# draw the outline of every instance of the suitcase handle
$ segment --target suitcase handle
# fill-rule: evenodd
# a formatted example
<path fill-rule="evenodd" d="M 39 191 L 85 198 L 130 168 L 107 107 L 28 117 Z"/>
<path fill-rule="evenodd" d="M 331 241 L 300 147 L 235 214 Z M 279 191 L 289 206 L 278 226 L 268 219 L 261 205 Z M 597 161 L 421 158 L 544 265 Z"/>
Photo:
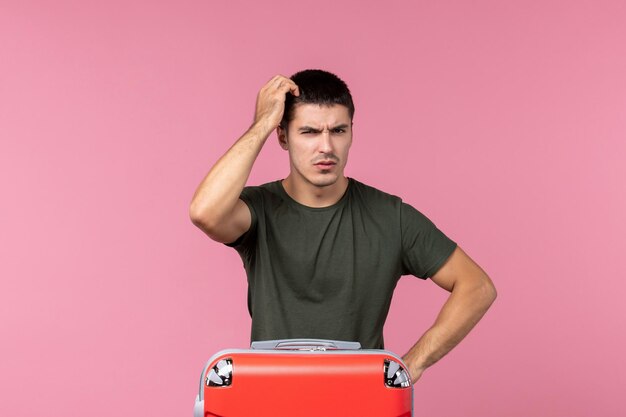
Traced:
<path fill-rule="evenodd" d="M 358 350 L 362 348 L 359 342 L 318 339 L 280 339 L 278 340 L 257 341 L 251 342 L 251 349 L 290 350 L 306 350 L 315 351 L 338 350 Z"/>

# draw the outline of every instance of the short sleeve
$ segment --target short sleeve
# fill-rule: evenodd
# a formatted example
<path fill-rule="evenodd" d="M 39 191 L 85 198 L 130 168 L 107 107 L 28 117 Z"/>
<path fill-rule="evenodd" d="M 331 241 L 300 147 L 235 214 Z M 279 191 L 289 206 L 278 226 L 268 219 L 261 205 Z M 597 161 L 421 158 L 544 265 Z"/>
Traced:
<path fill-rule="evenodd" d="M 257 227 L 259 215 L 259 211 L 262 209 L 262 205 L 259 199 L 260 195 L 256 192 L 258 187 L 245 187 L 240 195 L 240 199 L 248 206 L 251 214 L 251 224 L 249 229 L 233 242 L 225 243 L 226 246 L 232 247 L 237 250 L 244 259 L 248 258 L 253 253 L 252 248 L 255 244 Z"/>
<path fill-rule="evenodd" d="M 411 206 L 402 202 L 400 216 L 402 247 L 402 275 L 413 275 L 422 279 L 428 278 L 435 274 L 456 248 L 457 244 L 436 227 L 434 223 L 423 214 Z"/>

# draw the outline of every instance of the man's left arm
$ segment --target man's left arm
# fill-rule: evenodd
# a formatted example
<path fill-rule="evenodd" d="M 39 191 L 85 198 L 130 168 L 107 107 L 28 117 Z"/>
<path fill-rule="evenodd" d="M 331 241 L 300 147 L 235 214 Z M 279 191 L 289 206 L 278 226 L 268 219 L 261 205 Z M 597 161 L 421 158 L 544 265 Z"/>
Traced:
<path fill-rule="evenodd" d="M 496 290 L 490 278 L 458 245 L 453 253 L 431 278 L 433 282 L 451 293 L 432 326 L 422 336 L 417 342 L 402 358 L 409 370 L 413 383 L 417 381 L 425 370 L 444 356 L 464 338 L 483 316 L 497 296 Z"/>

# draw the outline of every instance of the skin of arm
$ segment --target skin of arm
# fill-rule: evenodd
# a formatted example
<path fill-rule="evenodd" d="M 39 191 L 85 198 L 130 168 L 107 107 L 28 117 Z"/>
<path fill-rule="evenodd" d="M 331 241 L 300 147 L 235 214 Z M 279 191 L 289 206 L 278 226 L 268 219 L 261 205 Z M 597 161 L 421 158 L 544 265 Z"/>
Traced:
<path fill-rule="evenodd" d="M 283 116 L 286 93 L 290 92 L 295 95 L 299 95 L 299 89 L 293 81 L 278 74 L 262 87 L 257 97 L 254 123 L 214 165 L 197 188 L 190 204 L 189 213 L 192 222 L 214 240 L 224 243 L 232 242 L 249 229 L 251 222 L 251 215 L 247 206 L 239 197 L 245 185 L 257 157 L 270 134 L 279 124 Z"/>
<path fill-rule="evenodd" d="M 445 264 L 430 278 L 440 287 L 451 293 L 443 306 L 434 323 L 402 358 L 407 366 L 413 382 L 417 382 L 425 370 L 444 356 L 462 340 L 478 322 L 490 307 L 497 295 L 496 289 L 491 280 L 487 275 L 458 245 Z"/>

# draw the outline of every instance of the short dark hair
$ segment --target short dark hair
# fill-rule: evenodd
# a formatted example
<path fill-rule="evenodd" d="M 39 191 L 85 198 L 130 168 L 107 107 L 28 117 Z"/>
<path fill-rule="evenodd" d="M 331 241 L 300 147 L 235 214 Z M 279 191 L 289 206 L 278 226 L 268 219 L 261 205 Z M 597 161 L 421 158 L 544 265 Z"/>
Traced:
<path fill-rule="evenodd" d="M 307 69 L 293 74 L 290 78 L 299 88 L 300 96 L 295 96 L 290 93 L 286 93 L 285 108 L 284 113 L 280 125 L 282 128 L 287 129 L 288 124 L 294 117 L 295 106 L 300 103 L 307 104 L 316 104 L 330 106 L 336 104 L 343 105 L 348 108 L 351 121 L 354 115 L 354 106 L 351 94 L 346 83 L 333 73 L 318 69 Z"/>

